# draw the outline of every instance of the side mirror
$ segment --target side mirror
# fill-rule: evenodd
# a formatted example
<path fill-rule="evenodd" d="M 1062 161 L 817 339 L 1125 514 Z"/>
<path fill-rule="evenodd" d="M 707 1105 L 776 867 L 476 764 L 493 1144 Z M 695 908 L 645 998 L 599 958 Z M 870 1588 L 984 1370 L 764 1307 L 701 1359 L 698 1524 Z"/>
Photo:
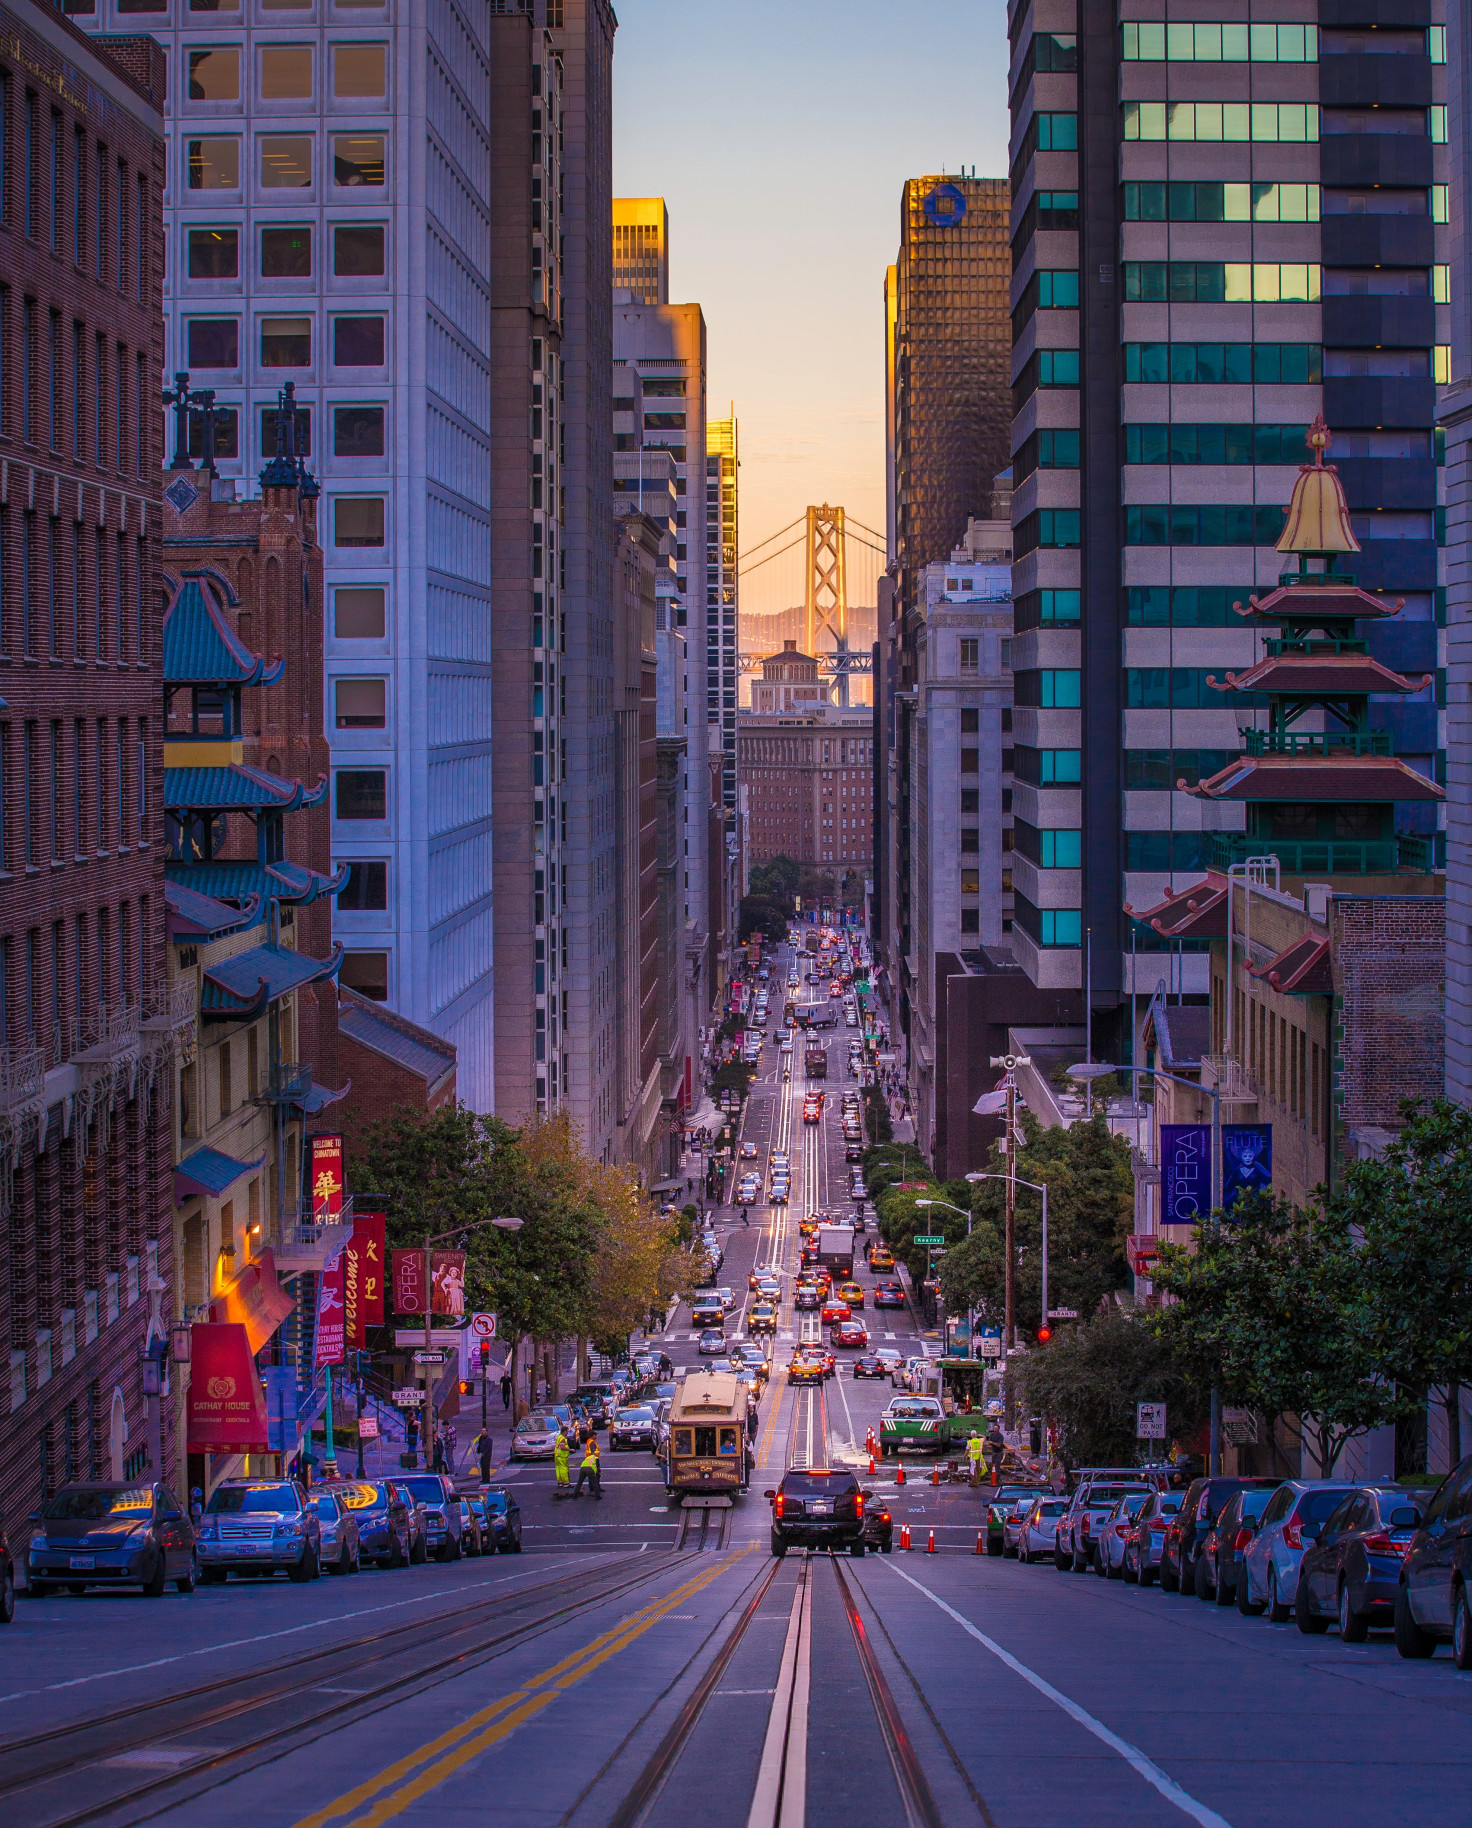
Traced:
<path fill-rule="evenodd" d="M 1307 1521 L 1301 1527 L 1300 1535 L 1304 1541 L 1315 1541 L 1320 1538 L 1322 1531 L 1322 1524 L 1319 1522 Z"/>
<path fill-rule="evenodd" d="M 764 1497 L 770 1500 L 775 1498 L 777 1494 L 774 1489 L 769 1489 L 763 1492 Z"/>
<path fill-rule="evenodd" d="M 1416 1506 L 1398 1506 L 1391 1511 L 1388 1518 L 1388 1523 L 1391 1528 L 1419 1528 L 1424 1520 L 1421 1512 Z"/>
<path fill-rule="evenodd" d="M 166 1523 L 178 1521 L 182 1519 L 183 1514 L 178 1508 L 172 1508 L 164 1511 L 162 1521 Z"/>

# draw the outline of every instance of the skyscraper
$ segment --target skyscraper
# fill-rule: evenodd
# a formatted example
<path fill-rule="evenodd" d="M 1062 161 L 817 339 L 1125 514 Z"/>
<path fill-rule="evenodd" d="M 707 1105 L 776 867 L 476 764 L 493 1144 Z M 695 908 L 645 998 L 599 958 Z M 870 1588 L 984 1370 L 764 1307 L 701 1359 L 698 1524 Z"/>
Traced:
<path fill-rule="evenodd" d="M 1370 654 L 1398 672 L 1433 678 L 1438 664 L 1434 382 L 1447 368 L 1444 34 L 1437 5 L 1390 18 L 1369 0 L 1300 7 L 1297 19 L 1127 20 L 1095 0 L 1012 6 L 1014 397 L 1016 958 L 1034 986 L 1085 991 L 1101 1024 L 1097 1045 L 1128 1052 L 1135 1009 L 1163 976 L 1187 996 L 1207 992 L 1205 946 L 1175 944 L 1120 911 L 1157 902 L 1168 889 L 1271 848 L 1286 874 L 1355 875 L 1354 814 L 1277 814 L 1271 847 L 1243 830 L 1243 811 L 1186 792 L 1237 753 L 1239 725 L 1262 726 L 1265 706 L 1233 703 L 1225 684 L 1261 657 L 1261 639 L 1233 606 L 1278 578 L 1277 539 L 1308 426 L 1322 410 L 1361 547 L 1351 566 L 1360 588 L 1406 602 L 1403 613 L 1369 629 Z M 1443 745 L 1433 683 L 1411 695 L 1375 694 L 1368 711 L 1374 743 L 1434 777 Z M 1434 869 L 1440 844 L 1435 799 L 1407 799 L 1393 814 L 1401 867 Z M 1323 714 L 1300 722 L 1301 743 L 1324 742 Z"/>
<path fill-rule="evenodd" d="M 712 747 L 720 749 L 722 764 L 722 806 L 729 811 L 736 806 L 736 724 L 738 689 L 739 612 L 737 563 L 739 548 L 739 432 L 733 408 L 730 418 L 708 423 L 706 445 L 706 642 L 709 688 L 707 705 Z"/>
<path fill-rule="evenodd" d="M 613 287 L 618 302 L 650 305 L 669 302 L 668 248 L 668 210 L 663 198 L 650 198 L 615 198 L 613 220 Z"/>

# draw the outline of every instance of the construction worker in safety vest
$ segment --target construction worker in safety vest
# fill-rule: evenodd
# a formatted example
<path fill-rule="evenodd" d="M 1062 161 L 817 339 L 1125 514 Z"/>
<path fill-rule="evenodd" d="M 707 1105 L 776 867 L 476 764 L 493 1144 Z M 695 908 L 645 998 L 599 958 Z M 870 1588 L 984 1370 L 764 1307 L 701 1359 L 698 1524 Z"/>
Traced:
<path fill-rule="evenodd" d="M 985 1442 L 982 1436 L 975 1434 L 968 1437 L 966 1451 L 970 1466 L 971 1482 L 973 1486 L 978 1485 L 981 1481 L 984 1469 Z"/>
<path fill-rule="evenodd" d="M 568 1440 L 564 1432 L 560 1428 L 554 1443 L 554 1466 L 556 1486 L 564 1493 L 569 1485 L 569 1466 L 570 1452 Z"/>
<path fill-rule="evenodd" d="M 580 1496 L 585 1478 L 589 1481 L 590 1491 L 595 1498 L 601 1500 L 600 1458 L 596 1435 L 590 1435 L 579 1470 L 579 1476 L 572 1493 L 574 1497 Z"/>

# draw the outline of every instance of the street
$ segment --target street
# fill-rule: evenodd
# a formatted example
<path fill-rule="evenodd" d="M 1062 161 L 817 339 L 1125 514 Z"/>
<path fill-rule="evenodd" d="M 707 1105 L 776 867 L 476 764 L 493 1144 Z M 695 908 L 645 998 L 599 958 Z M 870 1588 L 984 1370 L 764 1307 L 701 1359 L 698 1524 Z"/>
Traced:
<path fill-rule="evenodd" d="M 747 1110 L 744 1137 L 793 1156 L 792 1203 L 720 1215 L 727 1253 L 720 1276 L 740 1297 L 727 1337 L 743 1336 L 749 1270 L 776 1264 L 787 1276 L 751 1491 L 702 1535 L 687 1538 L 648 1454 L 605 1454 L 604 1502 L 552 1498 L 550 1465 L 498 1468 L 522 1507 L 526 1553 L 294 1585 L 236 1582 L 148 1603 L 129 1595 L 24 1599 L 5 1640 L 0 1793 L 7 1819 L 31 1828 L 148 1821 L 275 1828 L 511 1821 L 534 1828 L 773 1824 L 987 1824 L 989 1828 L 1167 1825 L 1380 1824 L 1393 1794 L 1396 1813 L 1426 1826 L 1466 1821 L 1472 1685 L 1446 1661 L 1402 1662 L 1384 1632 L 1356 1647 L 1159 1592 L 975 1554 L 985 1507 L 969 1487 L 930 1484 L 930 1461 L 907 1457 L 903 1487 L 887 1461 L 870 1478 L 863 1440 L 892 1393 L 888 1382 L 852 1380 L 847 1352 L 826 1385 L 789 1389 L 782 1374 L 798 1332 L 789 1294 L 801 1214 L 845 1204 L 836 1076 L 819 1126 L 801 1124 L 802 1071 L 785 1087 L 771 1042 Z M 792 1462 L 851 1466 L 895 1517 L 893 1556 L 770 1555 L 766 1490 Z M 864 1311 L 874 1344 L 920 1351 L 913 1314 Z M 680 1367 L 697 1364 L 696 1333 L 682 1304 L 660 1343 Z"/>

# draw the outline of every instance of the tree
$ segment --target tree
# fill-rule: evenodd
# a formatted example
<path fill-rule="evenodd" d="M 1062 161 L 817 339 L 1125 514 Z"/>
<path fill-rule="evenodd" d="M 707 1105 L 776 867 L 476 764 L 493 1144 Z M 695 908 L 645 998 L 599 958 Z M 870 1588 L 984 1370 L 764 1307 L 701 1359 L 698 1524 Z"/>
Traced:
<path fill-rule="evenodd" d="M 1351 1163 L 1327 1203 L 1330 1214 L 1358 1241 L 1356 1294 L 1378 1371 L 1399 1386 L 1401 1413 L 1420 1404 L 1430 1392 L 1438 1392 L 1445 1408 L 1451 1464 L 1462 1456 L 1459 1385 L 1472 1380 L 1472 1112 L 1441 1099 L 1424 1112 L 1408 1109 L 1406 1126 L 1380 1159 Z"/>
<path fill-rule="evenodd" d="M 748 873 L 748 895 L 768 898 L 779 906 L 785 915 L 791 913 L 803 869 L 794 859 L 783 853 L 778 853 L 765 864 L 753 864 Z"/>
<path fill-rule="evenodd" d="M 1090 1315 L 1128 1280 L 1123 1242 L 1133 1229 L 1133 1177 L 1126 1140 L 1111 1134 L 1103 1117 L 1045 1129 L 1029 1111 L 1021 1117 L 1027 1141 L 1016 1162 L 1019 1174 L 1049 1187 L 1049 1304 Z M 983 1180 L 976 1187 L 972 1234 L 947 1253 L 939 1275 L 945 1300 L 952 1312 L 977 1308 L 991 1324 L 1001 1324 L 1005 1311 L 1005 1184 L 1000 1180 Z M 1016 1319 L 1019 1330 L 1030 1335 L 1042 1326 L 1041 1196 L 1019 1183 L 1014 1214 Z M 997 1143 L 986 1165 L 989 1173 L 1005 1174 L 1005 1150 Z"/>
<path fill-rule="evenodd" d="M 739 939 L 743 943 L 754 935 L 762 937 L 770 943 L 780 943 L 785 937 L 790 907 L 770 895 L 749 894 L 741 899 L 739 914 Z"/>
<path fill-rule="evenodd" d="M 1194 1434 L 1206 1414 L 1210 1394 L 1190 1356 L 1152 1329 L 1144 1317 L 1109 1304 L 1097 1317 L 1062 1328 L 1046 1347 L 1032 1349 L 1010 1361 L 1007 1381 L 1025 1406 L 1024 1413 L 1040 1415 L 1060 1428 L 1060 1450 L 1066 1465 L 1132 1465 L 1139 1459 L 1135 1405 L 1147 1401 L 1166 1403 L 1168 1425 L 1176 1439 Z"/>
<path fill-rule="evenodd" d="M 1153 1317 L 1158 1336 L 1208 1371 L 1228 1399 L 1284 1419 L 1287 1426 L 1309 1441 L 1320 1469 L 1327 1476 L 1350 1440 L 1393 1418 L 1398 1396 L 1383 1378 L 1369 1303 L 1365 1299 L 1366 1261 L 1342 1212 L 1315 1208 L 1303 1212 L 1265 1197 L 1239 1199 L 1229 1220 L 1218 1218 L 1196 1230 L 1194 1250 L 1166 1246 L 1154 1275 L 1156 1287 L 1175 1299 Z"/>
<path fill-rule="evenodd" d="M 688 1290 L 690 1258 L 679 1247 L 680 1221 L 662 1219 L 632 1175 L 622 1167 L 594 1166 L 590 1178 L 592 1198 L 598 1217 L 597 1257 L 589 1308 L 588 1329 L 599 1348 L 612 1354 L 626 1349 L 630 1335 L 646 1321 L 654 1308 L 662 1311 L 672 1297 Z"/>

